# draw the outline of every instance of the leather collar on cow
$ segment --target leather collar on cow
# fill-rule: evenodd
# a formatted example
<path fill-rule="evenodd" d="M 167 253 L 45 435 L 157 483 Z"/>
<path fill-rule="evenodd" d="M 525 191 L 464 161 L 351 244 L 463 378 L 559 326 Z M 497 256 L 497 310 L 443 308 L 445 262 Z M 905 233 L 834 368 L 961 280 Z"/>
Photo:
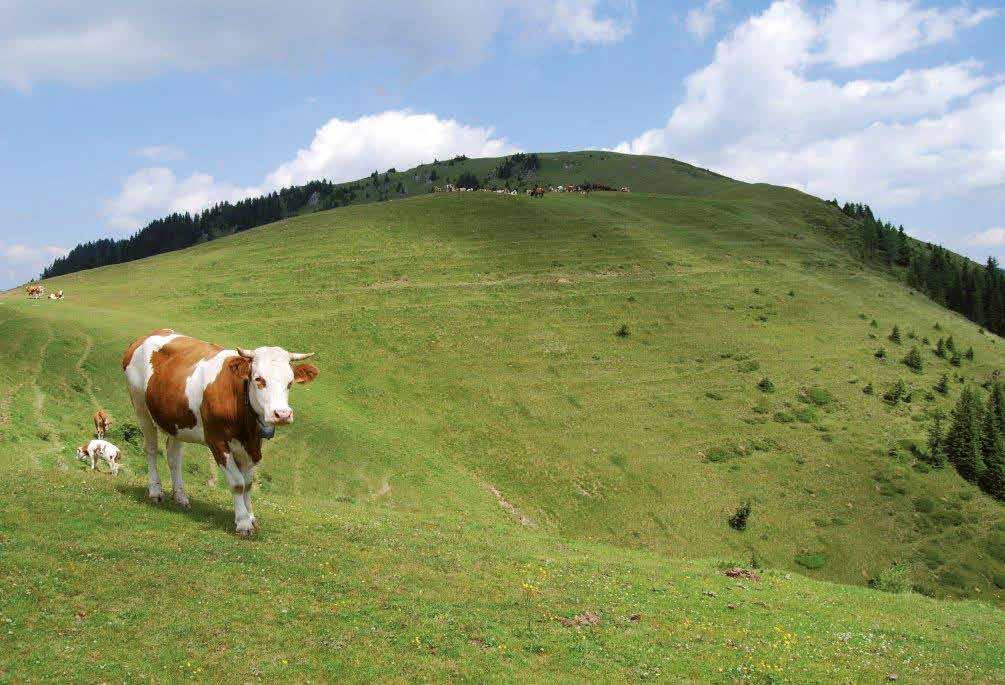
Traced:
<path fill-rule="evenodd" d="M 245 387 L 245 398 L 248 411 L 254 416 L 258 427 L 259 437 L 266 440 L 274 438 L 276 429 L 274 425 L 266 423 L 255 411 L 250 400 L 250 379 L 245 379 L 244 383 Z"/>

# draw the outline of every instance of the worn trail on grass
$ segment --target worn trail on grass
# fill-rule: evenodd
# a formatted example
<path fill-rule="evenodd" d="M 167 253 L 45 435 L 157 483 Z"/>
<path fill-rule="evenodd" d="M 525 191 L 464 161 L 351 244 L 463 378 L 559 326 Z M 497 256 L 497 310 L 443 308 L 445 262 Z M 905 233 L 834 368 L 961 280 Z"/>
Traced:
<path fill-rule="evenodd" d="M 92 406 L 96 410 L 101 408 L 101 404 L 98 401 L 93 392 L 93 383 L 89 373 L 84 369 L 84 365 L 93 350 L 94 344 L 93 338 L 85 332 L 81 331 L 85 342 L 85 348 L 81 355 L 74 365 L 74 370 L 80 375 L 83 380 L 84 386 L 84 392 Z"/>

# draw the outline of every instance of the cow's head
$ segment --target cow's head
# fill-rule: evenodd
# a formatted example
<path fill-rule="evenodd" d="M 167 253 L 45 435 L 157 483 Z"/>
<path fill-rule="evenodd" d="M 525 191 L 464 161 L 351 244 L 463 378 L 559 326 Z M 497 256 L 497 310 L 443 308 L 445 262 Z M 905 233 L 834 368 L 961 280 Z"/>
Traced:
<path fill-rule="evenodd" d="M 248 398 L 253 410 L 263 422 L 270 424 L 287 424 L 293 421 L 293 412 L 289 404 L 289 391 L 294 382 L 302 384 L 311 382 L 319 373 L 316 367 L 310 364 L 291 364 L 310 357 L 315 353 L 291 353 L 280 347 L 260 347 L 253 350 L 236 349 L 241 357 L 250 361 L 248 388 Z"/>
<path fill-rule="evenodd" d="M 76 451 L 76 455 L 78 459 L 83 459 L 87 458 L 88 454 L 88 445 L 82 445 L 77 447 Z"/>

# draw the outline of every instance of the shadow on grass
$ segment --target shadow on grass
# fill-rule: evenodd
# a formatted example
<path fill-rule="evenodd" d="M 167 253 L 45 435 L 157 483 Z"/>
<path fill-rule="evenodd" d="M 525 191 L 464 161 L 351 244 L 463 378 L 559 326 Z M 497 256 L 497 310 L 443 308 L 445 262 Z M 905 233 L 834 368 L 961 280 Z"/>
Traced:
<path fill-rule="evenodd" d="M 154 507 L 178 516 L 183 516 L 199 523 L 210 524 L 230 534 L 234 534 L 234 515 L 233 510 L 215 503 L 205 501 L 190 497 L 190 508 L 182 508 L 172 500 L 170 494 L 166 491 L 164 502 L 157 504 L 150 501 L 148 497 L 147 488 L 143 486 L 122 484 L 114 486 L 116 490 L 123 495 L 146 507 Z"/>

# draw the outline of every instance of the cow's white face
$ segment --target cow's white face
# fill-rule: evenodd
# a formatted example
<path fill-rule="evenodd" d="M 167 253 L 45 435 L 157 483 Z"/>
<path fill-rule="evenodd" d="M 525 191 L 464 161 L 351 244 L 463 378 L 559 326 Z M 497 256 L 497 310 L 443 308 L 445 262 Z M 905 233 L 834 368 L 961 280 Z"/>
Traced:
<path fill-rule="evenodd" d="M 280 347 L 261 347 L 254 350 L 238 350 L 239 354 L 251 361 L 248 389 L 249 400 L 254 411 L 264 422 L 272 424 L 287 424 L 293 422 L 293 412 L 289 404 L 289 391 L 294 383 L 308 383 L 318 375 L 317 369 L 309 364 L 299 364 L 294 367 L 290 362 L 308 357 L 312 354 L 303 354 L 291 353 Z"/>

